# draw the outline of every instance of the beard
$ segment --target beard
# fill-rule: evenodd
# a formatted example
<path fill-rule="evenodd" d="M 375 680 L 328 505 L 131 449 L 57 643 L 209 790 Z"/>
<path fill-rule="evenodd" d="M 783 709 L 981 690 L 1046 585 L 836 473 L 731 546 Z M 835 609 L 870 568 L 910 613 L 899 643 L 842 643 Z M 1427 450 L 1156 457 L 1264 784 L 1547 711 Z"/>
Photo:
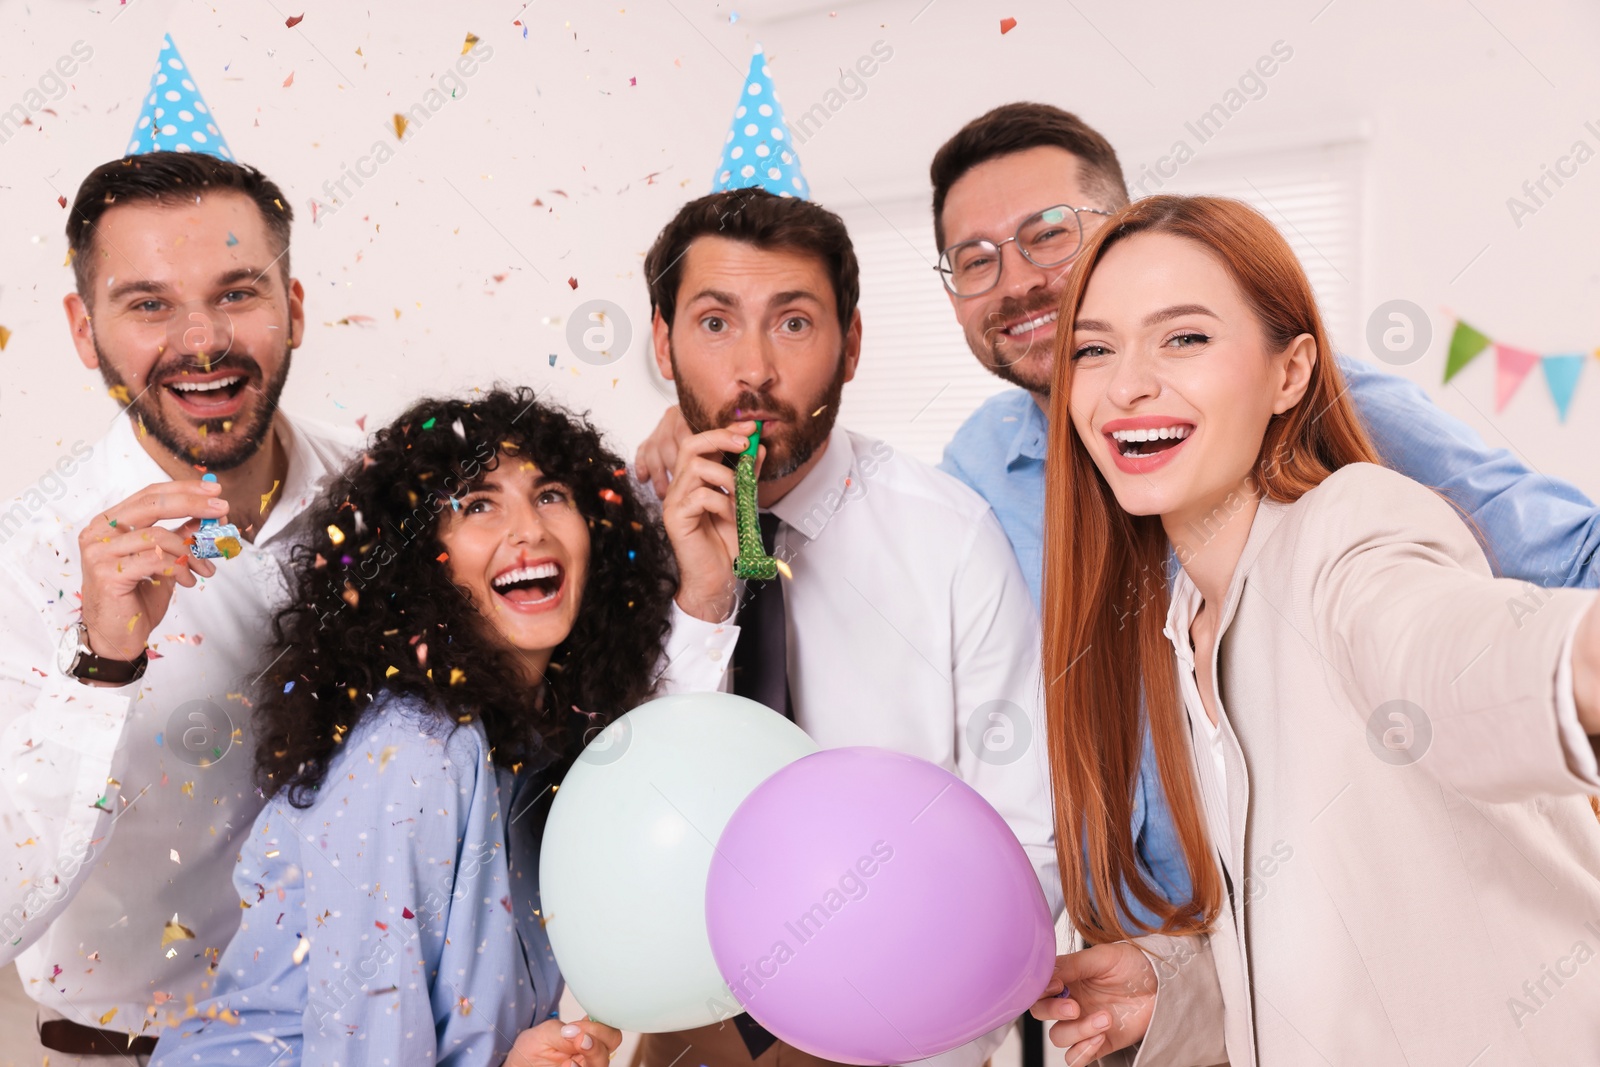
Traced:
<path fill-rule="evenodd" d="M 846 375 L 844 352 L 840 351 L 837 369 L 832 379 L 821 391 L 797 405 L 786 404 L 767 392 L 743 391 L 732 402 L 715 410 L 698 395 L 681 374 L 674 351 L 668 344 L 681 412 L 690 429 L 696 433 L 725 426 L 748 417 L 743 412 L 766 411 L 776 416 L 777 424 L 763 423 L 761 443 L 767 450 L 758 476 L 760 481 L 773 481 L 790 475 L 805 465 L 829 436 L 835 423 Z"/>
<path fill-rule="evenodd" d="M 1041 351 L 1031 345 L 1019 353 L 1004 353 L 1001 346 L 1010 340 L 997 326 L 985 329 L 984 339 L 989 349 L 988 358 L 978 353 L 980 360 L 989 371 L 1004 381 L 1043 396 L 1050 395 L 1052 371 L 1048 366 L 1042 370 L 1037 367 L 1038 360 L 1028 358 L 1044 355 L 1048 364 L 1053 362 L 1054 336 L 1049 343 L 1050 349 Z M 1005 298 L 990 316 L 990 322 L 1010 322 L 1032 318 L 1060 307 L 1061 291 L 1043 290 L 1027 299 Z M 1058 319 L 1056 326 L 1058 335 L 1062 327 Z"/>
<path fill-rule="evenodd" d="M 267 381 L 258 361 L 235 348 L 224 359 L 211 362 L 209 369 L 218 369 L 220 364 L 246 378 L 239 389 L 258 394 L 234 417 L 197 420 L 167 418 L 163 410 L 165 384 L 198 367 L 186 357 L 177 356 L 154 365 L 146 377 L 147 387 L 135 396 L 96 339 L 94 344 L 103 381 L 114 396 L 119 388 L 130 399 L 122 404 L 124 411 L 147 430 L 165 450 L 186 463 L 203 465 L 209 472 L 226 471 L 240 467 L 258 452 L 270 431 L 292 361 L 292 348 L 286 345 L 280 367 L 271 380 Z"/>

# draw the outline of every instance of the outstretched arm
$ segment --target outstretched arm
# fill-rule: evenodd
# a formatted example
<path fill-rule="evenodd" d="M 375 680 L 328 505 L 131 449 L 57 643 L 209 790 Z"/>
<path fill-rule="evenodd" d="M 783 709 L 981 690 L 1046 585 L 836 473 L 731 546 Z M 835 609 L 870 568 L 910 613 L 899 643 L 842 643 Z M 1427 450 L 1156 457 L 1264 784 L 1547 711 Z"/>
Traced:
<path fill-rule="evenodd" d="M 1350 395 L 1384 462 L 1412 479 L 1440 491 L 1469 515 L 1488 541 L 1491 559 L 1501 574 L 1545 587 L 1600 587 L 1600 509 L 1572 484 L 1534 471 L 1507 450 L 1489 447 L 1470 426 L 1438 407 L 1418 385 L 1359 360 L 1341 357 L 1338 363 L 1349 384 Z"/>

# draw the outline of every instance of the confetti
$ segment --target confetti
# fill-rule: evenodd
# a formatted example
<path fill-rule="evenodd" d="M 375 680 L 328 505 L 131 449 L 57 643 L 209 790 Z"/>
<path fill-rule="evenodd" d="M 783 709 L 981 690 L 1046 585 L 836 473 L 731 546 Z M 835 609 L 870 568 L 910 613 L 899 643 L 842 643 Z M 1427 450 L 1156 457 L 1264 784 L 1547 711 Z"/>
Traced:
<path fill-rule="evenodd" d="M 281 484 L 281 481 L 275 479 L 273 487 L 266 493 L 261 495 L 260 511 L 265 513 Z"/>
<path fill-rule="evenodd" d="M 194 939 L 196 935 L 188 928 L 180 923 L 176 914 L 165 924 L 162 937 L 161 947 L 166 948 L 174 941 Z"/>
<path fill-rule="evenodd" d="M 466 680 L 465 672 L 457 668 L 451 668 L 449 685 L 453 686 L 457 685 Z"/>
<path fill-rule="evenodd" d="M 344 532 L 336 525 L 330 525 L 327 528 L 327 533 L 329 538 L 334 545 L 340 545 L 344 542 L 345 538 Z"/>
<path fill-rule="evenodd" d="M 466 35 L 460 55 L 465 55 L 470 51 L 473 46 L 479 43 L 480 38 L 473 33 L 469 31 Z"/>
<path fill-rule="evenodd" d="M 402 912 L 402 917 L 405 919 L 415 919 L 415 914 L 407 907 L 403 907 Z"/>
<path fill-rule="evenodd" d="M 107 1025 L 118 1012 L 118 1008 L 113 1007 L 98 1018 L 101 1026 Z"/>
<path fill-rule="evenodd" d="M 399 752 L 398 746 L 391 745 L 385 747 L 381 752 L 379 758 L 379 771 L 380 775 L 386 770 L 387 766 Z"/>
<path fill-rule="evenodd" d="M 169 853 L 171 862 L 181 864 L 181 860 L 177 849 L 173 848 Z"/>
<path fill-rule="evenodd" d="M 436 557 L 436 561 L 441 562 L 446 562 L 450 558 L 448 551 L 442 552 Z"/>
<path fill-rule="evenodd" d="M 67 200 L 64 195 L 62 196 L 58 196 L 57 200 L 59 205 L 64 209 L 67 207 Z"/>
<path fill-rule="evenodd" d="M 602 501 L 613 504 L 618 505 L 622 504 L 622 497 L 615 491 L 609 488 L 602 488 L 598 494 Z"/>
<path fill-rule="evenodd" d="M 1006 34 L 1017 25 L 1017 19 L 1008 17 L 1000 20 L 1000 31 L 1002 35 Z"/>
<path fill-rule="evenodd" d="M 285 88 L 292 86 L 294 79 L 294 73 L 292 70 L 281 85 Z"/>
<path fill-rule="evenodd" d="M 3 326 L 0 326 L 0 351 L 4 350 L 12 335 L 12 331 Z M 124 388 L 124 393 L 127 391 Z"/>
<path fill-rule="evenodd" d="M 555 367 L 557 360 L 557 354 L 553 353 L 549 355 L 549 364 L 551 367 Z M 3 348 L 3 343 L 0 343 L 0 348 Z M 8 336 L 7 332 L 6 336 Z"/>
<path fill-rule="evenodd" d="M 437 421 L 436 417 L 427 419 L 420 428 L 426 431 L 433 429 Z"/>
<path fill-rule="evenodd" d="M 407 118 L 402 113 L 394 113 L 393 118 L 393 126 L 397 140 L 403 140 L 408 124 Z"/>
<path fill-rule="evenodd" d="M 387 678 L 392 677 L 399 672 L 399 668 L 392 665 L 386 667 L 385 676 Z"/>
<path fill-rule="evenodd" d="M 578 280 L 574 277 L 569 277 L 568 282 L 571 289 L 576 290 L 578 287 Z"/>
<path fill-rule="evenodd" d="M 306 937 L 302 935 L 292 955 L 292 959 L 295 965 L 302 965 L 311 948 L 311 944 Z"/>
<path fill-rule="evenodd" d="M 293 28 L 303 21 L 304 14 L 293 16 L 287 18 L 285 24 L 287 28 Z"/>
<path fill-rule="evenodd" d="M 239 243 L 237 237 L 230 231 L 227 238 L 226 244 L 230 247 L 237 245 Z"/>

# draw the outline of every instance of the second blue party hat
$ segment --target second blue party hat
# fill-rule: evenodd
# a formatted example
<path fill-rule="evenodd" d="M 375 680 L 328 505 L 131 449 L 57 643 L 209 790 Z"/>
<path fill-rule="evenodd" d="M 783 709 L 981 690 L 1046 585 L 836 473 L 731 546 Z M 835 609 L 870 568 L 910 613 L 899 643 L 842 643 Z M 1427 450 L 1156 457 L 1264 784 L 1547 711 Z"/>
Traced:
<path fill-rule="evenodd" d="M 761 46 L 757 45 L 725 145 L 724 153 L 713 182 L 712 192 L 759 186 L 776 195 L 809 199 L 809 188 L 801 169 Z"/>

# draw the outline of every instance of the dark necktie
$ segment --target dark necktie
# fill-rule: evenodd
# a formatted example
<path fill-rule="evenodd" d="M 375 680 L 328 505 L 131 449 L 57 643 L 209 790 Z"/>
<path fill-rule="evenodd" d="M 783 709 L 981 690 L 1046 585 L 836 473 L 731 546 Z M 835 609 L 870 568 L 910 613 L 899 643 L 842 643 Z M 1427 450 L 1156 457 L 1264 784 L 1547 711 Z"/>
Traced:
<path fill-rule="evenodd" d="M 794 718 L 787 677 L 786 623 L 782 582 L 781 576 L 765 582 L 749 581 L 745 587 L 745 601 L 738 618 L 740 632 L 732 660 L 734 693 L 756 701 L 790 718 Z M 758 517 L 765 552 L 772 555 L 780 520 L 774 513 L 762 512 Z"/>
<path fill-rule="evenodd" d="M 733 657 L 733 691 L 779 712 L 792 720 L 793 714 L 787 679 L 786 620 L 781 576 L 765 582 L 747 581 L 745 588 L 746 599 L 738 618 L 740 630 Z M 748 1014 L 739 1014 L 732 1021 L 754 1061 L 778 1040 Z M 779 518 L 771 512 L 761 512 L 758 517 L 764 548 L 768 555 L 773 555 Z"/>

